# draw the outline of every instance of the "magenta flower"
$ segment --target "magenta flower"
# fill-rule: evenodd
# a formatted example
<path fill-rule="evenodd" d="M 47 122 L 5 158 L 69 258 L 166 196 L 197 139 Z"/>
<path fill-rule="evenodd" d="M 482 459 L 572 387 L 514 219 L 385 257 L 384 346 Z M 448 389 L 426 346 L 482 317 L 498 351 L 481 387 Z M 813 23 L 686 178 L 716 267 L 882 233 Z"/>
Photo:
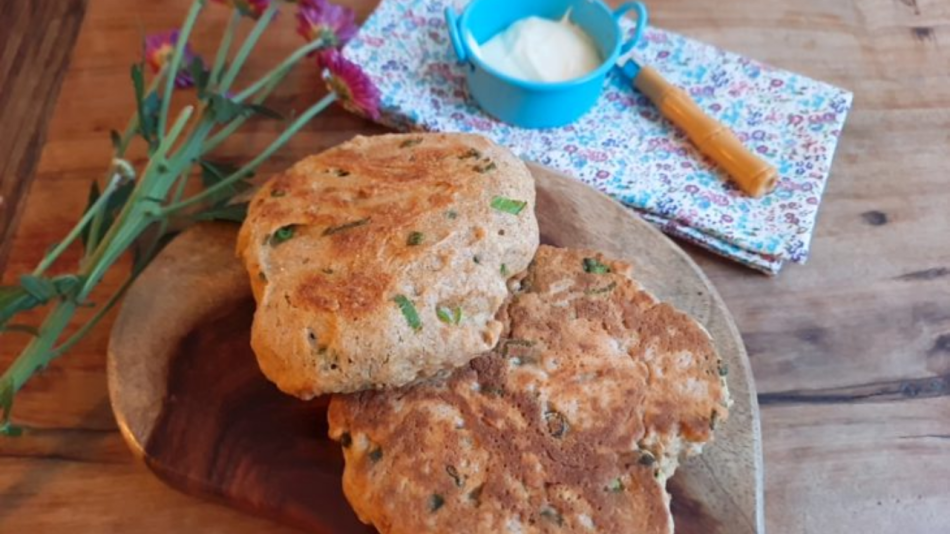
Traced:
<path fill-rule="evenodd" d="M 354 36 L 357 30 L 354 11 L 347 7 L 332 3 L 327 0 L 300 0 L 297 16 L 298 23 L 297 32 L 309 42 L 322 39 L 327 47 L 341 47 Z"/>
<path fill-rule="evenodd" d="M 347 59 L 337 49 L 330 49 L 320 55 L 320 63 L 324 68 L 323 77 L 329 89 L 336 94 L 341 104 L 347 109 L 355 113 L 364 115 L 372 119 L 377 119 L 379 115 L 380 94 L 378 89 L 360 67 Z"/>
<path fill-rule="evenodd" d="M 154 73 L 159 72 L 169 61 L 173 54 L 179 38 L 179 30 L 173 30 L 148 36 L 145 40 L 145 58 Z M 179 88 L 188 88 L 194 86 L 194 80 L 190 68 L 194 61 L 201 61 L 188 44 L 184 48 L 179 70 L 175 77 L 175 85 Z"/>
<path fill-rule="evenodd" d="M 226 5 L 239 10 L 242 14 L 254 19 L 259 19 L 265 10 L 270 4 L 272 0 L 212 0 L 221 4 Z"/>

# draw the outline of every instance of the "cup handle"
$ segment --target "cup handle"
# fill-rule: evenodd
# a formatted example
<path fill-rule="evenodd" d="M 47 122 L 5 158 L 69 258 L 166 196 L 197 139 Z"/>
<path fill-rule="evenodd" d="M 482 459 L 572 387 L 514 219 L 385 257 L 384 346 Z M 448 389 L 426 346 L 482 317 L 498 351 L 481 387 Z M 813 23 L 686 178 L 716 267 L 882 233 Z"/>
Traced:
<path fill-rule="evenodd" d="M 467 52 L 463 44 L 460 33 L 459 22 L 459 18 L 452 7 L 450 6 L 445 8 L 444 15 L 448 29 L 449 37 L 456 55 L 459 62 L 462 63 L 467 61 Z"/>
<path fill-rule="evenodd" d="M 633 36 L 622 44 L 620 51 L 621 56 L 629 52 L 640 39 L 648 23 L 648 14 L 646 6 L 641 2 L 628 2 L 617 8 L 613 13 L 614 19 L 618 22 L 628 11 L 635 10 L 637 15 L 635 30 Z"/>

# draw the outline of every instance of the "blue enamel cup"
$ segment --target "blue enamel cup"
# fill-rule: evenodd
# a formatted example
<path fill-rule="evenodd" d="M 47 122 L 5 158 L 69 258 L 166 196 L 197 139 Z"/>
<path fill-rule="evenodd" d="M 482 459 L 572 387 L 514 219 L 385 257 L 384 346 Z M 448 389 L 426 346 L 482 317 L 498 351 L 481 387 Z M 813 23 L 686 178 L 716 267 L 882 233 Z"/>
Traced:
<path fill-rule="evenodd" d="M 500 120 L 525 128 L 544 128 L 560 126 L 574 122 L 593 107 L 602 91 L 606 74 L 616 65 L 618 58 L 629 51 L 639 39 L 647 23 L 647 10 L 641 2 L 626 3 L 613 11 L 600 0 L 471 0 L 459 17 L 450 6 L 445 13 L 451 42 L 459 61 L 467 65 L 466 72 L 469 92 L 484 110 Z M 603 62 L 597 69 L 582 77 L 562 82 L 546 83 L 528 81 L 508 76 L 485 63 L 473 49 L 472 44 L 480 46 L 518 20 L 533 15 L 555 20 L 560 20 L 569 9 L 570 20 L 586 32 L 596 44 Z M 630 10 L 637 12 L 636 31 L 626 42 L 618 21 Z"/>

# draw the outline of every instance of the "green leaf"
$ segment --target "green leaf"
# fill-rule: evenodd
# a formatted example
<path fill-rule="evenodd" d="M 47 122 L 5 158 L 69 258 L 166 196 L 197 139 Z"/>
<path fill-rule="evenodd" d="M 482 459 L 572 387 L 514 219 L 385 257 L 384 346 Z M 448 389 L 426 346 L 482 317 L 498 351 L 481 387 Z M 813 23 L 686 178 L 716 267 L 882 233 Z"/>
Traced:
<path fill-rule="evenodd" d="M 263 117 L 278 120 L 282 120 L 284 119 L 283 115 L 276 111 L 272 109 L 262 105 L 258 104 L 246 104 L 244 107 L 249 110 L 256 114 L 263 116 Z"/>
<path fill-rule="evenodd" d="M 0 326 L 0 332 L 16 332 L 28 334 L 34 337 L 39 336 L 39 330 L 36 328 L 29 325 L 15 324 Z"/>
<path fill-rule="evenodd" d="M 114 150 L 118 151 L 121 145 L 122 139 L 121 135 L 118 131 L 114 130 L 110 130 L 110 136 L 111 140 Z"/>
<path fill-rule="evenodd" d="M 14 386 L 11 378 L 7 378 L 0 383 L 0 409 L 4 413 L 0 417 L 0 433 L 8 435 L 15 435 L 9 434 L 10 422 L 10 416 L 12 412 L 13 399 L 14 395 Z"/>
<path fill-rule="evenodd" d="M 585 295 L 591 295 L 607 293 L 613 291 L 617 286 L 617 282 L 614 281 L 604 287 L 589 290 L 585 291 Z"/>
<path fill-rule="evenodd" d="M 205 67 L 203 60 L 196 55 L 188 66 L 189 72 L 194 82 L 198 99 L 204 99 L 207 95 L 206 91 L 210 78 L 210 72 Z"/>
<path fill-rule="evenodd" d="M 408 298 L 403 295 L 398 295 L 393 298 L 393 300 L 399 308 L 409 325 L 414 331 L 418 331 L 422 329 L 422 325 L 416 309 L 413 303 Z"/>
<path fill-rule="evenodd" d="M 20 286 L 0 286 L 0 326 L 4 325 L 12 316 L 21 311 L 29 310 L 39 305 L 39 301 L 35 299 Z"/>
<path fill-rule="evenodd" d="M 595 258 L 588 257 L 583 259 L 583 268 L 585 272 L 595 274 L 603 274 L 610 273 L 611 269 L 606 265 L 602 263 Z"/>
<path fill-rule="evenodd" d="M 31 296 L 38 301 L 46 302 L 57 295 L 56 286 L 48 279 L 31 275 L 21 275 L 19 279 L 21 287 Z"/>
<path fill-rule="evenodd" d="M 212 162 L 207 160 L 200 160 L 201 171 L 201 182 L 206 189 L 216 185 L 239 170 L 237 167 L 226 163 Z M 212 206 L 220 207 L 226 204 L 230 199 L 239 194 L 249 189 L 253 186 L 246 181 L 249 176 L 236 181 L 227 186 L 220 192 L 212 196 L 211 201 Z"/>
<path fill-rule="evenodd" d="M 131 76 L 133 83 L 138 119 L 137 131 L 149 145 L 150 151 L 154 151 L 158 144 L 157 127 L 157 116 L 161 103 L 160 96 L 154 91 L 145 96 L 144 69 L 142 62 L 131 66 Z"/>
<path fill-rule="evenodd" d="M 496 210 L 516 215 L 518 215 L 527 205 L 526 201 L 513 200 L 505 197 L 495 196 L 491 202 L 491 207 Z"/>
<path fill-rule="evenodd" d="M 218 94 L 211 94 L 209 101 L 209 110 L 213 119 L 220 124 L 227 123 L 234 119 L 247 113 L 242 105 L 225 96 Z"/>
<path fill-rule="evenodd" d="M 210 209 L 199 213 L 195 218 L 197 220 L 220 220 L 236 222 L 243 222 L 247 215 L 248 203 L 237 203 Z"/>
<path fill-rule="evenodd" d="M 84 213 L 89 211 L 95 203 L 100 198 L 100 190 L 97 181 L 93 180 L 91 183 L 90 190 L 88 195 L 87 204 Z M 81 242 L 83 245 L 84 250 L 88 250 L 88 246 L 91 229 L 91 224 L 87 224 L 81 232 L 80 237 Z"/>

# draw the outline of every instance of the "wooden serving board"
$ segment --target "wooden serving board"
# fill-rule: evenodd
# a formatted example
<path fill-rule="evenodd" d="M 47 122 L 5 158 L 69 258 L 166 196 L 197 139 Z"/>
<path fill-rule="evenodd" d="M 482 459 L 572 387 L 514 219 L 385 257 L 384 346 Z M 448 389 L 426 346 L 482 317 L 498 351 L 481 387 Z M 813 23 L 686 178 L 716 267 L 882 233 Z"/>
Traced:
<path fill-rule="evenodd" d="M 249 332 L 254 306 L 245 271 L 234 255 L 235 224 L 201 224 L 178 237 L 156 258 L 129 292 L 111 336 L 108 361 L 110 395 L 115 416 L 128 444 L 159 477 L 178 489 L 318 533 L 337 534 L 374 532 L 357 520 L 345 500 L 341 489 L 342 455 L 338 445 L 327 438 L 326 397 L 304 402 L 282 394 L 261 375 L 249 345 Z M 538 189 L 537 211 L 543 242 L 558 246 L 591 248 L 633 262 L 637 279 L 658 297 L 693 315 L 707 327 L 730 370 L 728 381 L 735 402 L 728 422 L 720 427 L 705 454 L 686 463 L 671 480 L 672 506 L 678 534 L 763 534 L 761 442 L 757 401 L 746 352 L 731 316 L 707 278 L 679 247 L 619 204 L 576 181 L 541 167 L 532 166 Z"/>

